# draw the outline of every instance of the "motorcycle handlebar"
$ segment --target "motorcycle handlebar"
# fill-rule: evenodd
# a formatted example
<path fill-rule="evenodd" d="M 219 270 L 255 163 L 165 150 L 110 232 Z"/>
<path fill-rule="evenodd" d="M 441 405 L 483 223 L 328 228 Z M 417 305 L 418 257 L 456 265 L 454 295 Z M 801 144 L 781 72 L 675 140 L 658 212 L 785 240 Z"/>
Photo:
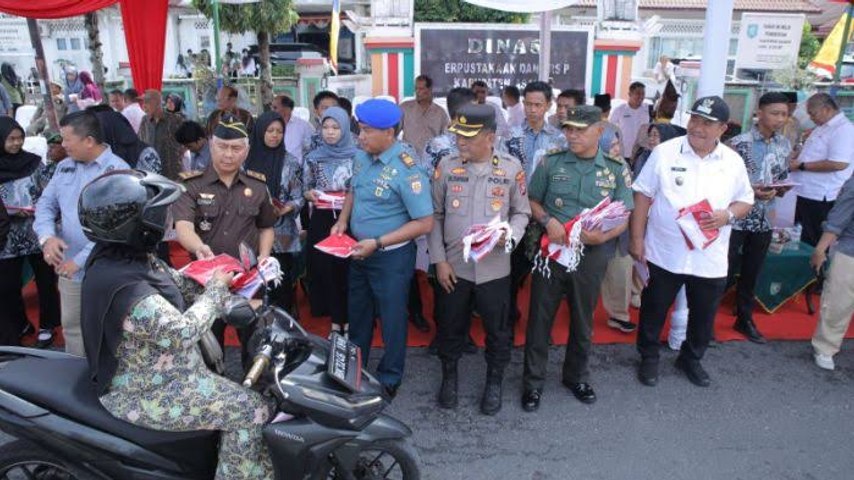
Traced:
<path fill-rule="evenodd" d="M 264 345 L 260 352 L 256 355 L 251 368 L 245 377 L 243 382 L 243 386 L 249 388 L 255 384 L 268 365 L 271 359 L 272 349 L 271 345 Z"/>

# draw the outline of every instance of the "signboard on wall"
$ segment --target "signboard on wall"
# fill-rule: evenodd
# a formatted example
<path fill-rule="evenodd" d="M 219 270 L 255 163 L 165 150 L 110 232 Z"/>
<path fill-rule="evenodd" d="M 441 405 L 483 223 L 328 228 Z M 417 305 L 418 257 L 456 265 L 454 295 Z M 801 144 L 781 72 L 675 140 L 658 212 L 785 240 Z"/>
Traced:
<path fill-rule="evenodd" d="M 425 74 L 433 78 L 435 95 L 443 95 L 453 88 L 462 86 L 469 87 L 475 80 L 482 80 L 489 86 L 491 94 L 497 95 L 504 86 L 513 85 L 523 88 L 527 83 L 537 80 L 539 76 L 539 57 L 540 51 L 539 30 L 533 25 L 485 24 L 415 24 L 415 52 L 416 74 Z M 593 39 L 592 30 L 566 27 L 555 27 L 551 35 L 551 59 L 549 77 L 553 86 L 559 89 L 574 88 L 589 91 L 590 85 L 593 51 Z"/>
<path fill-rule="evenodd" d="M 743 69 L 767 69 L 774 70 L 790 68 L 796 65 L 805 17 L 801 14 L 742 13 L 735 67 Z"/>

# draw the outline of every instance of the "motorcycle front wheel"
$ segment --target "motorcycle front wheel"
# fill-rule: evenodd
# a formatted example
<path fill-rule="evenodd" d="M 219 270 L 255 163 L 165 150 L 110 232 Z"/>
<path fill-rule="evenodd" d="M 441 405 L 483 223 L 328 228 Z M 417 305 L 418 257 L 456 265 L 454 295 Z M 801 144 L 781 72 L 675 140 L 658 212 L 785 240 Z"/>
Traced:
<path fill-rule="evenodd" d="M 420 473 L 418 465 L 418 455 L 415 449 L 406 439 L 378 441 L 364 446 L 360 451 L 355 465 L 349 472 L 341 471 L 343 467 L 335 463 L 334 458 L 320 467 L 313 477 L 316 480 L 341 480 L 347 478 L 354 478 L 358 480 L 420 480 Z"/>
<path fill-rule="evenodd" d="M 5 445 L 0 448 L 0 480 L 27 480 L 31 479 L 42 480 L 81 480 L 81 477 L 75 476 L 69 468 L 65 466 L 62 460 L 29 442 L 18 440 Z"/>

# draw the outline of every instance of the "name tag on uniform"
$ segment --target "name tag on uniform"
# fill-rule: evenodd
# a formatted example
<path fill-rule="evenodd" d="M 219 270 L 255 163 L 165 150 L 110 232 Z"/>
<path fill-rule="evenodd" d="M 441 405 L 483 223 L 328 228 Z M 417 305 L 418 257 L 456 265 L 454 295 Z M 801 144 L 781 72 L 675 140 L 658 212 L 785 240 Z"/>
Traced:
<path fill-rule="evenodd" d="M 671 167 L 671 171 L 678 172 L 686 172 L 687 170 L 686 168 L 682 167 Z"/>
<path fill-rule="evenodd" d="M 198 202 L 197 200 L 198 205 L 203 206 L 208 206 L 212 205 L 215 197 L 215 194 L 211 194 L 201 193 L 200 192 Z"/>

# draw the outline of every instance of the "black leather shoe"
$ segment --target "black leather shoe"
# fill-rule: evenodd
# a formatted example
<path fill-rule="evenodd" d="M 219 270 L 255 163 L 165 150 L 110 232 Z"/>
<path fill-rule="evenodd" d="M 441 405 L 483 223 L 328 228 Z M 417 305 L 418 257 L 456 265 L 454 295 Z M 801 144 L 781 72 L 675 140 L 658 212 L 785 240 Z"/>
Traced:
<path fill-rule="evenodd" d="M 498 373 L 488 373 L 486 383 L 483 394 L 480 407 L 482 413 L 491 416 L 496 414 L 501 410 L 502 404 L 502 385 L 503 375 Z"/>
<path fill-rule="evenodd" d="M 711 383 L 710 378 L 706 371 L 703 368 L 699 361 L 690 361 L 685 359 L 681 356 L 678 356 L 675 363 L 676 368 L 683 371 L 691 382 L 695 385 L 701 387 L 708 387 Z"/>
<path fill-rule="evenodd" d="M 416 329 L 424 333 L 428 333 L 430 330 L 430 326 L 426 318 L 420 313 L 415 314 L 410 316 L 409 320 Z"/>
<path fill-rule="evenodd" d="M 641 360 L 638 371 L 638 379 L 644 385 L 652 387 L 657 385 L 658 377 L 658 362 L 649 360 Z"/>
<path fill-rule="evenodd" d="M 457 362 L 445 361 L 442 365 L 442 381 L 438 397 L 438 403 L 441 408 L 450 409 L 456 408 L 458 404 L 458 381 Z"/>
<path fill-rule="evenodd" d="M 572 383 L 564 381 L 564 385 L 568 388 L 579 401 L 586 404 L 590 404 L 595 403 L 597 397 L 591 385 L 587 383 Z"/>
<path fill-rule="evenodd" d="M 752 320 L 737 320 L 734 325 L 734 330 L 742 334 L 751 342 L 759 344 L 766 344 L 767 341 L 758 330 Z"/>
<path fill-rule="evenodd" d="M 391 399 L 393 400 L 396 396 L 398 392 L 400 385 L 401 384 L 389 385 L 384 384 L 383 387 L 387 396 Z"/>
<path fill-rule="evenodd" d="M 521 401 L 523 410 L 527 412 L 533 412 L 539 409 L 542 393 L 541 389 L 534 389 L 532 390 L 526 390 L 523 394 Z"/>

